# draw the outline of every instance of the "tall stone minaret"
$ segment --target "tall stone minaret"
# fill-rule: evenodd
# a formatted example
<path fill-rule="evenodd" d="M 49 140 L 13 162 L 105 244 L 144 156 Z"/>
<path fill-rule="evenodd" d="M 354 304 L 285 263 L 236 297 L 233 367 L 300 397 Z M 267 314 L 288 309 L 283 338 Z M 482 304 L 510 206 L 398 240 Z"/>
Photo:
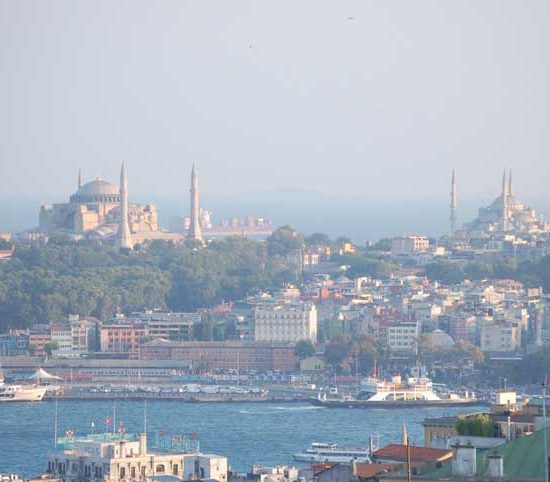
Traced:
<path fill-rule="evenodd" d="M 451 239 L 454 238 L 456 231 L 456 223 L 457 219 L 456 215 L 457 203 L 457 194 L 455 172 L 453 168 L 452 174 L 451 187 L 451 191 L 450 195 L 451 199 L 450 204 L 450 233 Z"/>
<path fill-rule="evenodd" d="M 507 193 L 510 198 L 512 195 L 512 171 L 510 168 L 509 172 L 508 185 L 508 191 Z"/>
<path fill-rule="evenodd" d="M 129 226 L 128 215 L 128 185 L 124 161 L 122 164 L 120 178 L 120 220 L 118 236 L 118 244 L 120 248 L 125 248 L 132 249 L 133 245 L 131 233 Z"/>
<path fill-rule="evenodd" d="M 501 199 L 502 211 L 501 216 L 502 214 L 502 231 L 507 231 L 508 227 L 508 188 L 506 180 L 506 170 L 504 169 L 503 173 Z"/>
<path fill-rule="evenodd" d="M 199 181 L 198 176 L 195 171 L 195 167 L 193 162 L 191 174 L 190 201 L 190 224 L 187 236 L 190 239 L 201 241 L 203 240 L 199 216 Z"/>
<path fill-rule="evenodd" d="M 77 186 L 79 189 L 82 185 L 82 180 L 81 169 L 79 168 L 77 184 Z"/>

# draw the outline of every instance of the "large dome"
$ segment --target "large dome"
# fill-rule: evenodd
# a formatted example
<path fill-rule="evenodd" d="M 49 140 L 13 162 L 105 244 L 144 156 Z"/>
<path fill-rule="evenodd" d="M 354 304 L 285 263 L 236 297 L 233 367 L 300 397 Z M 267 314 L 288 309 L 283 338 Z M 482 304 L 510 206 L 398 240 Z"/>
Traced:
<path fill-rule="evenodd" d="M 94 203 L 98 202 L 105 203 L 120 203 L 119 187 L 102 179 L 99 178 L 82 185 L 75 194 L 70 197 L 70 203 Z"/>

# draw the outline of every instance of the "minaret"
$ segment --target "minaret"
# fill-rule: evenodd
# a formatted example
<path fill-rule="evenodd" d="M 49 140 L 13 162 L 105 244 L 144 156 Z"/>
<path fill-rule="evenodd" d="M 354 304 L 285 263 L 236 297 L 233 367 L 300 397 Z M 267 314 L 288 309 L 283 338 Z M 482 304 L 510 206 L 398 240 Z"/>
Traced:
<path fill-rule="evenodd" d="M 508 195 L 506 177 L 506 171 L 505 168 L 503 172 L 502 185 L 501 199 L 502 209 L 502 231 L 507 231 L 508 226 L 508 206 L 507 199 Z"/>
<path fill-rule="evenodd" d="M 457 219 L 456 217 L 457 201 L 457 197 L 456 182 L 455 173 L 454 168 L 452 172 L 451 190 L 450 197 L 451 195 L 450 210 L 450 235 L 452 240 L 455 236 L 456 228 L 456 223 Z"/>
<path fill-rule="evenodd" d="M 507 193 L 510 198 L 512 195 L 512 171 L 510 168 L 509 172 L 508 187 L 508 193 Z"/>
<path fill-rule="evenodd" d="M 82 186 L 82 182 L 81 169 L 79 168 L 78 176 L 77 187 L 80 188 Z"/>
<path fill-rule="evenodd" d="M 120 220 L 118 236 L 118 244 L 120 248 L 132 249 L 133 247 L 132 238 L 129 226 L 128 217 L 128 186 L 124 161 L 122 164 L 120 178 Z"/>
<path fill-rule="evenodd" d="M 190 224 L 187 236 L 190 239 L 201 241 L 203 238 L 200 224 L 199 213 L 199 183 L 198 176 L 195 171 L 195 167 L 193 162 L 191 174 L 190 201 Z"/>

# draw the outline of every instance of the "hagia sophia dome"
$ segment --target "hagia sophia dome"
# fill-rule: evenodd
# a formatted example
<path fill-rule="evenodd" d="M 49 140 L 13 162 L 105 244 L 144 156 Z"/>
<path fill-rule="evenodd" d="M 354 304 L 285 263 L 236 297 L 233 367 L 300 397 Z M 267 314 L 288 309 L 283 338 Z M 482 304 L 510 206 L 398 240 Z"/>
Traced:
<path fill-rule="evenodd" d="M 70 203 L 121 203 L 120 188 L 116 185 L 99 178 L 79 186 L 77 192 L 70 196 Z"/>

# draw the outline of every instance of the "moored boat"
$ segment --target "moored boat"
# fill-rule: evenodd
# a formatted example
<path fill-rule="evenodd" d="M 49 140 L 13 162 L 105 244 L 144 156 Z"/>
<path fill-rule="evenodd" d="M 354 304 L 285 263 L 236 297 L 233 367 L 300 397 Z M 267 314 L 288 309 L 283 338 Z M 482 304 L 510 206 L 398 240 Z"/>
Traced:
<path fill-rule="evenodd" d="M 434 390 L 430 379 L 423 377 L 411 377 L 403 382 L 401 376 L 393 376 L 390 382 L 373 377 L 367 378 L 361 381 L 357 398 L 345 397 L 328 397 L 326 393 L 319 393 L 317 397 L 309 400 L 314 405 L 332 408 L 366 408 L 370 407 L 387 408 L 398 408 L 420 406 L 456 406 L 473 405 L 481 403 L 474 396 L 462 397 L 452 394 L 447 398 L 441 398 Z"/>
<path fill-rule="evenodd" d="M 308 448 L 292 456 L 297 461 L 315 463 L 350 463 L 354 461 L 361 463 L 371 463 L 369 448 L 358 448 L 340 447 L 336 444 L 332 443 L 321 443 L 315 442 Z"/>

